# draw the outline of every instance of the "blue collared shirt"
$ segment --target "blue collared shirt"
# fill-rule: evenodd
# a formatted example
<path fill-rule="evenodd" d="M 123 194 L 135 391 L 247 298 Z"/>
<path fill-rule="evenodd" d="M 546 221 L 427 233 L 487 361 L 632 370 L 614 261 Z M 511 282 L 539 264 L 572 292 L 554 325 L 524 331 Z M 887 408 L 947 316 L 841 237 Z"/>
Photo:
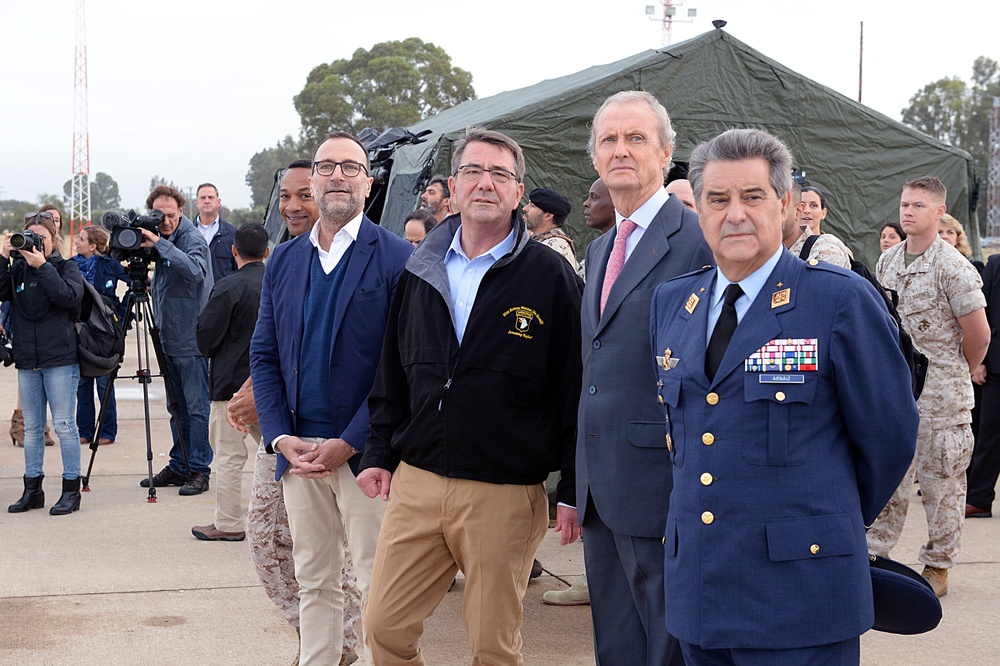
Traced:
<path fill-rule="evenodd" d="M 501 258 L 512 250 L 514 245 L 514 231 L 513 226 L 507 237 L 487 252 L 470 260 L 461 247 L 462 226 L 460 225 L 445 256 L 443 262 L 448 275 L 451 299 L 449 306 L 453 323 L 459 342 L 463 340 L 464 334 L 480 284 L 487 271 Z"/>
<path fill-rule="evenodd" d="M 738 282 L 744 293 L 736 300 L 737 321 L 740 322 L 765 284 L 768 278 L 776 266 L 784 249 L 783 245 L 780 245 L 774 255 L 758 269 L 742 280 Z M 721 268 L 717 268 L 715 283 L 708 314 L 706 342 L 706 347 L 721 313 L 725 290 L 731 282 L 723 273 Z"/>
<path fill-rule="evenodd" d="M 217 215 L 215 219 L 212 223 L 205 225 L 200 222 L 200 214 L 196 216 L 195 222 L 196 226 L 205 239 L 206 243 L 210 245 L 214 237 L 219 230 L 221 215 Z"/>

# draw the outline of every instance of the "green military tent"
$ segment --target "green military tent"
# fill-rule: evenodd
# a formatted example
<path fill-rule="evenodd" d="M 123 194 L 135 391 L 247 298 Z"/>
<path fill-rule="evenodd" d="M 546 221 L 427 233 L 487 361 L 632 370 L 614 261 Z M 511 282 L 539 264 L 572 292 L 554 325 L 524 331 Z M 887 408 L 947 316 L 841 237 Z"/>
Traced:
<path fill-rule="evenodd" d="M 684 42 L 520 89 L 458 105 L 407 128 L 414 133 L 430 130 L 425 143 L 400 147 L 395 153 L 381 224 L 401 234 L 403 216 L 418 205 L 418 194 L 432 175 L 450 173 L 451 147 L 467 126 L 477 125 L 499 130 L 514 138 L 524 150 L 527 165 L 525 191 L 541 185 L 566 193 L 575 206 L 567 222 L 580 254 L 595 234 L 582 223 L 582 203 L 596 175 L 586 150 L 593 113 L 608 96 L 621 90 L 642 89 L 657 95 L 670 114 L 676 135 L 674 162 L 685 163 L 696 145 L 731 127 L 763 128 L 781 138 L 793 151 L 796 167 L 805 170 L 809 183 L 825 191 L 830 211 L 823 229 L 837 235 L 870 267 L 878 257 L 878 233 L 885 221 L 897 219 L 900 190 L 906 180 L 927 174 L 939 176 L 948 188 L 948 210 L 962 221 L 977 252 L 979 247 L 978 224 L 970 224 L 970 195 L 974 181 L 969 154 L 908 127 L 799 74 L 718 29 Z"/>

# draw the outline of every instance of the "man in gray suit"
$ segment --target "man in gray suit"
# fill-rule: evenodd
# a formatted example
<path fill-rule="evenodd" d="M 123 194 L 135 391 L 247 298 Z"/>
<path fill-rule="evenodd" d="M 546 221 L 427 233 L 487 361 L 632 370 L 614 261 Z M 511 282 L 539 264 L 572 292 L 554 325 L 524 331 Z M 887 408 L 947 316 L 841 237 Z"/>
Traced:
<path fill-rule="evenodd" d="M 608 98 L 594 116 L 590 146 L 594 167 L 608 188 L 615 206 L 616 228 L 593 242 L 586 252 L 588 278 L 582 304 L 583 380 L 579 412 L 577 460 L 577 508 L 586 537 L 585 560 L 590 588 L 597 664 L 683 665 L 677 642 L 665 629 L 662 540 L 672 479 L 662 412 L 658 402 L 648 329 L 652 291 L 662 282 L 713 262 L 695 214 L 664 190 L 663 181 L 672 156 L 673 133 L 666 109 L 647 92 L 625 91 Z"/>

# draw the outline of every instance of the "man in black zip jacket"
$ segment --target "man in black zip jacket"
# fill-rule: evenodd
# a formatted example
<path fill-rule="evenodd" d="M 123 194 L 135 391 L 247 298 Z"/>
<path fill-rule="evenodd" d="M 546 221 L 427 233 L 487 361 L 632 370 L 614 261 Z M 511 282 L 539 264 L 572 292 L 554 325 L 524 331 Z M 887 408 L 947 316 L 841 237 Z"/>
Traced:
<path fill-rule="evenodd" d="M 524 158 L 519 146 L 505 134 L 472 127 L 455 146 L 449 188 L 461 211 L 431 231 L 407 263 L 389 315 L 379 368 L 370 398 L 371 430 L 356 482 L 368 496 L 389 500 L 377 548 L 370 593 L 363 617 L 367 646 L 375 663 L 422 663 L 418 643 L 424 620 L 431 615 L 461 568 L 466 578 L 465 620 L 476 663 L 520 663 L 522 605 L 534 554 L 549 521 L 544 483 L 549 472 L 561 468 L 557 525 L 565 545 L 579 536 L 574 499 L 575 418 L 581 372 L 579 282 L 564 258 L 530 238 L 516 209 L 523 193 Z"/>

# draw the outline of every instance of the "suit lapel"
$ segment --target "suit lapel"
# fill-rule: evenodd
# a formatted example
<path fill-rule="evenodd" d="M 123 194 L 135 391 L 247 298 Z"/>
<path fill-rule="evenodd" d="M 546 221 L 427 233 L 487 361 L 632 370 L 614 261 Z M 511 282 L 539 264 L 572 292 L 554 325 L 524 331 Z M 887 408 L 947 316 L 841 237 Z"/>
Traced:
<path fill-rule="evenodd" d="M 587 264 L 587 277 L 586 281 L 590 288 L 586 290 L 585 298 L 587 299 L 586 312 L 589 319 L 590 328 L 596 332 L 600 322 L 600 301 L 607 265 L 613 245 L 614 236 L 609 232 L 592 242 L 594 249 L 591 257 Z"/>
<path fill-rule="evenodd" d="M 671 348 L 672 355 L 688 367 L 683 372 L 704 388 L 708 388 L 709 381 L 705 372 L 705 362 L 707 343 L 707 320 L 711 305 L 710 301 L 715 271 L 707 271 L 702 280 L 697 283 L 691 293 L 699 299 L 689 314 L 685 307 L 689 297 L 685 297 L 684 302 L 673 316 L 686 319 L 681 338 L 677 340 L 677 346 Z M 658 349 L 655 354 L 660 355 L 665 351 Z"/>
<path fill-rule="evenodd" d="M 670 214 L 667 210 L 673 199 L 668 199 L 643 233 L 642 237 L 628 258 L 609 294 L 604 313 L 600 318 L 598 329 L 602 328 L 612 317 L 627 296 L 641 283 L 664 257 L 669 250 L 668 236 L 676 231 L 680 224 L 680 216 Z M 601 287 L 603 287 L 604 270 L 615 239 L 609 239 L 608 251 L 604 259 L 601 271 Z M 599 310 L 600 293 L 602 289 L 597 289 L 597 310 Z"/>
<path fill-rule="evenodd" d="M 342 323 L 346 309 L 360 282 L 362 276 L 373 254 L 377 238 L 373 228 L 374 224 L 364 217 L 347 266 L 341 287 L 334 319 L 331 340 L 331 349 L 338 336 L 339 328 Z"/>
<path fill-rule="evenodd" d="M 292 358 L 299 359 L 304 323 L 304 295 L 308 289 L 310 273 L 314 247 L 306 237 L 294 247 L 294 253 L 289 262 L 290 274 L 285 284 L 276 285 L 276 290 L 280 289 L 282 296 L 282 308 L 276 302 L 274 311 L 277 316 L 276 321 L 276 327 L 280 330 L 286 326 L 291 326 L 293 330 L 290 339 L 292 346 Z M 289 298 L 288 294 L 298 294 L 298 297 Z M 282 321 L 287 314 L 287 323 Z M 283 307 L 287 307 L 288 311 L 283 311 Z"/>

